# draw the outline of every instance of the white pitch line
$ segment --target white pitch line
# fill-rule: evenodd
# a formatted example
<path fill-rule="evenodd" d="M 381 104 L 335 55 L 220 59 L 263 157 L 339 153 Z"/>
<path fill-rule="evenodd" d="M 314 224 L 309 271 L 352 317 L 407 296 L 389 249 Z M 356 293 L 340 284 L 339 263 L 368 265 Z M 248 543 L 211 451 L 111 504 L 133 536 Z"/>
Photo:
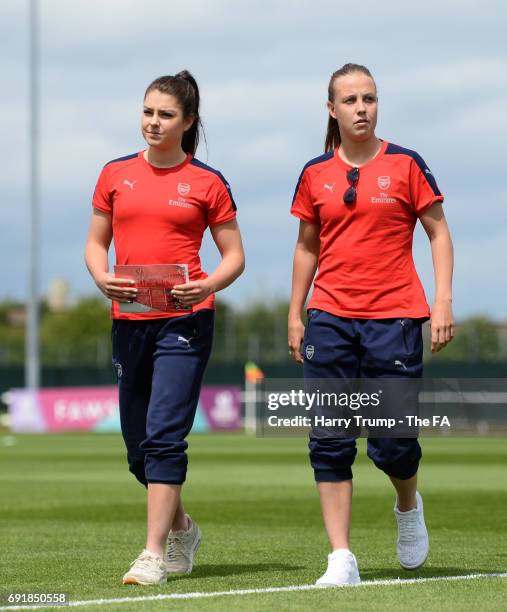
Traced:
<path fill-rule="evenodd" d="M 300 585 L 280 587 L 260 588 L 210 592 L 201 592 L 181 593 L 161 594 L 149 596 L 73 601 L 57 606 L 43 605 L 27 605 L 1 606 L 0 611 L 21 610 L 39 609 L 51 607 L 72 607 L 92 605 L 105 605 L 119 603 L 171 600 L 194 599 L 228 596 L 237 596 L 255 594 L 290 592 L 313 590 L 320 590 L 324 588 L 313 585 Z M 484 578 L 507 578 L 507 572 L 501 573 L 482 573 L 463 575 L 426 577 L 407 579 L 388 579 L 363 581 L 358 585 L 349 585 L 341 588 L 358 588 L 372 586 L 398 586 L 440 581 L 453 581 L 470 580 Z"/>

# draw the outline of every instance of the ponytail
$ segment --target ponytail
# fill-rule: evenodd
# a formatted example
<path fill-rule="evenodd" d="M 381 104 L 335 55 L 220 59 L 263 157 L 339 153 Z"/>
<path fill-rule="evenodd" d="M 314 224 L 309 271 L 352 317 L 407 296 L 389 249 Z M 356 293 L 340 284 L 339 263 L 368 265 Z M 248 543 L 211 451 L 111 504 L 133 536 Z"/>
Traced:
<path fill-rule="evenodd" d="M 329 114 L 325 142 L 325 152 L 331 151 L 338 147 L 341 143 L 341 139 L 339 127 L 337 120 Z"/>

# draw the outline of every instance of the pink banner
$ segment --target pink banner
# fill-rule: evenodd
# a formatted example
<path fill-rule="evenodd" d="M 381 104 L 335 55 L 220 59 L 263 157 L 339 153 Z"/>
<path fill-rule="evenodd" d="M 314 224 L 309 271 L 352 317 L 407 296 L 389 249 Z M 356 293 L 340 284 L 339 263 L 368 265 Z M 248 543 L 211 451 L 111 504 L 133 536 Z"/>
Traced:
<path fill-rule="evenodd" d="M 240 409 L 241 401 L 241 394 L 239 388 L 232 386 L 210 386 L 208 387 L 203 387 L 200 394 L 199 407 L 205 415 L 208 425 L 211 430 L 237 430 L 241 428 L 241 413 Z"/>
<path fill-rule="evenodd" d="M 120 425 L 118 401 L 118 391 L 116 385 L 95 387 L 49 388 L 35 392 L 22 389 L 15 389 L 4 394 L 4 398 L 9 407 L 12 432 L 105 431 L 120 431 Z M 226 430 L 235 430 L 241 428 L 241 401 L 239 388 L 232 386 L 211 386 L 202 388 L 193 431 Z"/>

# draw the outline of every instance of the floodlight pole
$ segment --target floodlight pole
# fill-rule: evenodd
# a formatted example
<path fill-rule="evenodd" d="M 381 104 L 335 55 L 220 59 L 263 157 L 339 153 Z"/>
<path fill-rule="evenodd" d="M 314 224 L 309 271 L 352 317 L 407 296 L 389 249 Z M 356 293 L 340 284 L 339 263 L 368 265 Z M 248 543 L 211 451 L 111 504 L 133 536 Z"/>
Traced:
<path fill-rule="evenodd" d="M 38 95 L 38 49 L 39 45 L 38 18 L 38 0 L 30 0 L 29 7 L 29 39 L 29 61 L 30 141 L 30 197 L 29 220 L 29 290 L 27 302 L 27 314 L 25 344 L 25 387 L 36 390 L 40 383 L 39 336 L 38 280 L 39 274 L 39 166 L 38 162 L 39 136 L 38 111 L 39 104 Z"/>

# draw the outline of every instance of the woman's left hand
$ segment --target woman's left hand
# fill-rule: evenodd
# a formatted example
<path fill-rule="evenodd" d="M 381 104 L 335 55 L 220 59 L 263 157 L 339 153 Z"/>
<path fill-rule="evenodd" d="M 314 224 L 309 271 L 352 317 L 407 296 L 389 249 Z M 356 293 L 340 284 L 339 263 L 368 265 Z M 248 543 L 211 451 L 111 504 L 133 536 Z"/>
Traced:
<path fill-rule="evenodd" d="M 452 312 L 452 305 L 449 299 L 445 301 L 438 301 L 434 303 L 431 313 L 430 327 L 431 329 L 431 352 L 437 352 L 443 349 L 454 337 L 454 324 Z"/>
<path fill-rule="evenodd" d="M 206 299 L 213 291 L 207 278 L 202 280 L 193 281 L 183 284 L 174 286 L 171 293 L 178 302 L 184 305 L 191 305 L 200 303 Z"/>

